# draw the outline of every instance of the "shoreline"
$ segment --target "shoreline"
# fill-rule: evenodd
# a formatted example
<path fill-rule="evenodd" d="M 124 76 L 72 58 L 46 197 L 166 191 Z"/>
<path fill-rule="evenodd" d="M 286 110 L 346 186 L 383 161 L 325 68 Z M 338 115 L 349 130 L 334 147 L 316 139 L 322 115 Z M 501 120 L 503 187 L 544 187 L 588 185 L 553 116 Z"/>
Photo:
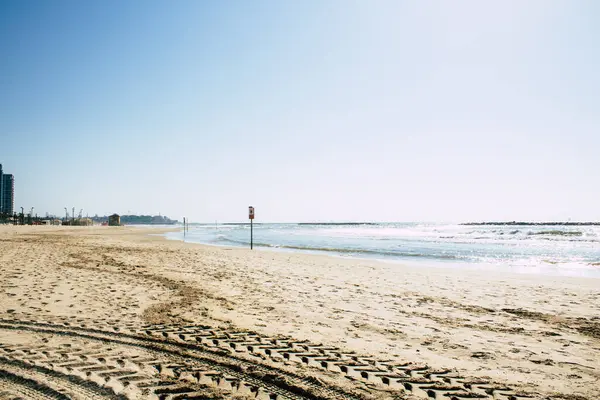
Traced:
<path fill-rule="evenodd" d="M 359 268 L 368 268 L 379 267 L 388 269 L 392 266 L 399 273 L 405 273 L 413 271 L 438 275 L 469 277 L 484 279 L 492 279 L 502 281 L 508 278 L 515 278 L 538 283 L 551 282 L 569 282 L 574 284 L 600 288 L 600 281 L 596 281 L 599 277 L 543 274 L 511 271 L 498 268 L 488 269 L 461 267 L 455 268 L 459 263 L 442 266 L 443 262 L 438 263 L 425 261 L 406 262 L 400 259 L 381 259 L 362 257 L 354 257 L 325 253 L 264 247 L 256 247 L 252 250 L 244 247 L 193 242 L 187 242 L 182 240 L 165 238 L 164 234 L 159 233 L 152 236 L 184 245 L 192 248 L 197 247 L 205 250 L 216 249 L 235 253 L 239 252 L 238 256 L 250 256 L 255 252 L 263 252 L 267 254 L 277 254 L 283 256 L 288 255 L 291 263 L 295 257 L 300 259 L 309 258 L 316 264 L 323 263 L 334 263 L 338 261 L 345 266 L 355 266 Z M 470 263 L 461 263 L 465 266 Z"/>
<path fill-rule="evenodd" d="M 433 268 L 443 270 L 453 270 L 482 271 L 486 273 L 492 272 L 522 275 L 591 279 L 600 279 L 600 263 L 582 264 L 576 268 L 571 266 L 570 268 L 554 268 L 555 263 L 547 261 L 539 266 L 509 265 L 456 260 L 447 260 L 428 258 L 379 257 L 366 255 L 349 255 L 338 253 L 334 250 L 304 249 L 281 246 L 266 246 L 255 243 L 254 250 L 288 254 L 300 254 L 313 255 L 361 261 L 369 261 L 388 264 L 410 266 L 414 268 Z M 181 229 L 163 233 L 158 235 L 170 241 L 220 248 L 227 248 L 249 250 L 249 248 L 239 245 L 222 244 L 187 241 L 185 237 L 168 237 L 169 233 L 181 231 Z M 540 266 L 544 271 L 539 271 Z"/>
<path fill-rule="evenodd" d="M 142 324 L 200 325 L 236 331 L 243 330 L 270 337 L 291 337 L 400 363 L 409 362 L 439 370 L 449 368 L 471 378 L 488 379 L 530 393 L 552 393 L 575 394 L 593 400 L 600 382 L 600 320 L 600 286 L 597 280 L 434 268 L 419 268 L 364 259 L 352 259 L 316 254 L 256 251 L 168 240 L 159 234 L 166 229 L 90 227 L 27 228 L 9 232 L 0 227 L 0 259 L 4 267 L 0 272 L 1 277 L 11 288 L 0 295 L 2 317 L 18 318 L 22 315 L 33 315 L 37 318 L 82 317 L 95 320 L 116 319 Z"/>
<path fill-rule="evenodd" d="M 558 225 L 567 226 L 600 226 L 600 222 L 541 222 L 512 221 L 508 222 L 473 222 L 461 223 L 458 225 L 471 226 L 479 226 L 477 225 L 486 226 L 560 226 Z"/>

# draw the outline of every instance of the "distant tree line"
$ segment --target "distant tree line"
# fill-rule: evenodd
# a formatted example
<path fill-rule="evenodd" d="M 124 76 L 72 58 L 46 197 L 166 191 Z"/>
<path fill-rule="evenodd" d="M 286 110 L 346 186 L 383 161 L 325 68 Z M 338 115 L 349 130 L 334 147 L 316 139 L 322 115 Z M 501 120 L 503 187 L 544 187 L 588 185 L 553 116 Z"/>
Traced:
<path fill-rule="evenodd" d="M 8 223 L 9 221 L 13 216 L 13 214 L 4 213 L 0 213 L 0 223 Z"/>
<path fill-rule="evenodd" d="M 136 215 L 121 215 L 120 220 L 121 224 L 138 225 L 166 225 L 175 224 L 179 222 L 176 220 L 172 220 L 166 216 Z M 91 217 L 94 222 L 100 222 L 98 223 L 108 222 L 108 216 L 97 216 Z"/>
<path fill-rule="evenodd" d="M 28 213 L 16 213 L 11 214 L 7 213 L 0 213 L 0 224 L 28 225 L 39 224 L 41 223 L 42 219 L 36 215 L 32 215 Z"/>

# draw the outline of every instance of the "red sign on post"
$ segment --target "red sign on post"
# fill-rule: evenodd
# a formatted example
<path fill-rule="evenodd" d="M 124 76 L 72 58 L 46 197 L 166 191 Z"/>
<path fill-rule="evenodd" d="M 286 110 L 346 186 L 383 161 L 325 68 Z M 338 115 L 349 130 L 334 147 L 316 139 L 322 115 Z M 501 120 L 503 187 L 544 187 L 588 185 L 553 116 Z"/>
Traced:
<path fill-rule="evenodd" d="M 253 249 L 253 224 L 252 224 L 254 217 L 254 207 L 250 206 L 249 207 L 249 213 L 251 238 L 250 239 L 250 248 Z"/>

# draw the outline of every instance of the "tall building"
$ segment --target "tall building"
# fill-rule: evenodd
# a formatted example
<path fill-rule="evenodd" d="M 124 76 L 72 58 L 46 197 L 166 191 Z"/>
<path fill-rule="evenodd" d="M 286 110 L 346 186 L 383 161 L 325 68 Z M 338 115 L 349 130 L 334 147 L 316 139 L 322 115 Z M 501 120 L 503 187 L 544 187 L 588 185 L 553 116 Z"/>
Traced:
<path fill-rule="evenodd" d="M 2 164 L 0 164 L 0 213 L 2 213 L 3 207 L 3 200 L 2 202 L 3 196 L 2 184 L 3 178 L 2 180 L 3 174 Z"/>
<path fill-rule="evenodd" d="M 13 214 L 14 210 L 14 176 L 11 174 L 3 174 L 1 163 L 0 166 L 0 212 L 2 213 Z"/>

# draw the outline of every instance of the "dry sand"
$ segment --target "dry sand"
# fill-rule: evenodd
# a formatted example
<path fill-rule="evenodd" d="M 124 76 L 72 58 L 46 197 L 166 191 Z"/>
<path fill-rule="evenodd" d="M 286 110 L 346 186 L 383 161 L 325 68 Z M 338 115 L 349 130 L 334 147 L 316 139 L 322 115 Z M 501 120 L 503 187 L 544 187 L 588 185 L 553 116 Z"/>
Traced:
<path fill-rule="evenodd" d="M 133 398 L 163 398 L 226 397 L 355 398 L 480 398 L 600 399 L 600 279 L 589 279 L 445 269 L 314 255 L 213 247 L 166 240 L 148 228 L 0 227 L 0 398 L 107 398 L 118 395 Z"/>

